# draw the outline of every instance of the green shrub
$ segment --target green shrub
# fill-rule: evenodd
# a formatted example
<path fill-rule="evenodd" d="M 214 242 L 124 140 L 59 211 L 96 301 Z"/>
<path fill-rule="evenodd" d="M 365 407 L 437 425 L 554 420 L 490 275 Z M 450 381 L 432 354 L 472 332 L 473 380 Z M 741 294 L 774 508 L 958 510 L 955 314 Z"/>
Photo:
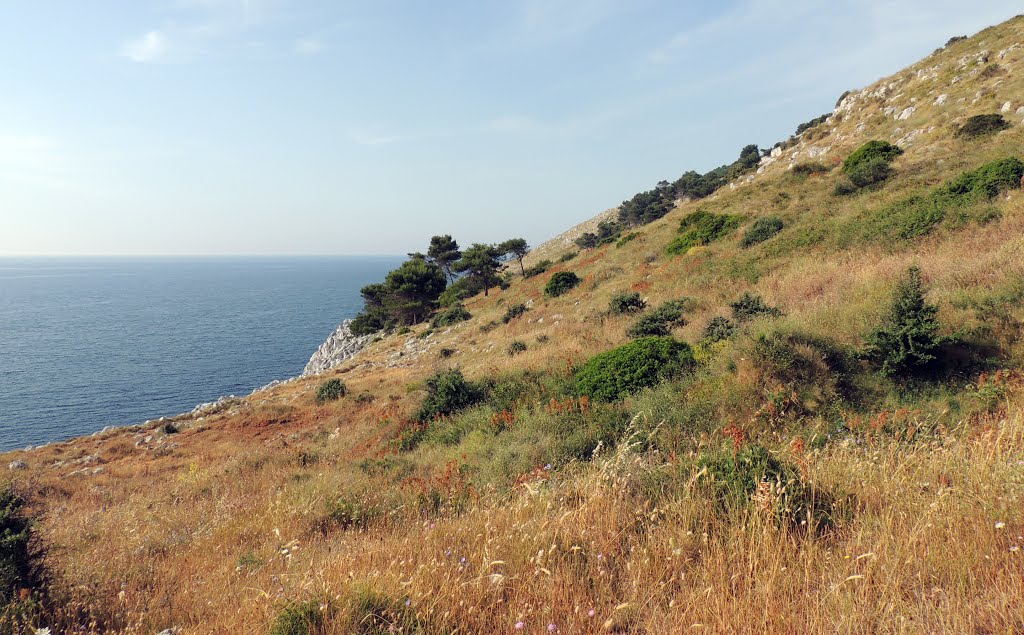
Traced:
<path fill-rule="evenodd" d="M 716 316 L 709 321 L 704 330 L 701 339 L 706 342 L 716 342 L 729 339 L 735 334 L 736 326 L 732 321 L 727 318 L 720 316 Z"/>
<path fill-rule="evenodd" d="M 296 602 L 288 603 L 280 612 L 269 630 L 269 635 L 313 635 L 322 633 L 325 626 L 326 616 L 320 602 L 316 600 L 311 600 L 304 602 Z"/>
<path fill-rule="evenodd" d="M 990 135 L 1003 130 L 1009 128 L 1010 124 L 1005 120 L 1001 114 L 984 114 L 970 117 L 955 133 L 955 137 L 959 138 L 974 139 Z"/>
<path fill-rule="evenodd" d="M 577 373 L 577 386 L 580 394 L 607 401 L 619 400 L 643 388 L 652 386 L 692 367 L 693 355 L 689 345 L 670 337 L 643 337 L 620 347 L 591 357 Z"/>
<path fill-rule="evenodd" d="M 910 240 L 927 234 L 945 220 L 950 210 L 969 207 L 976 204 L 986 202 L 1006 191 L 1019 188 L 1024 174 L 1024 162 L 1014 156 L 983 165 L 976 169 L 962 174 L 924 196 L 914 196 L 894 203 L 882 209 L 866 225 L 865 233 L 868 238 Z"/>
<path fill-rule="evenodd" d="M 859 163 L 847 172 L 847 176 L 852 184 L 859 189 L 865 188 L 885 181 L 894 173 L 887 159 L 881 157 L 877 157 L 872 159 Z"/>
<path fill-rule="evenodd" d="M 381 510 L 375 506 L 371 506 L 353 498 L 342 496 L 328 503 L 326 513 L 321 523 L 321 529 L 325 531 L 334 528 L 344 530 L 365 528 L 369 523 L 381 515 Z"/>
<path fill-rule="evenodd" d="M 469 298 L 479 293 L 482 289 L 478 282 L 469 276 L 465 276 L 457 280 L 446 288 L 440 295 L 438 299 L 439 306 L 447 307 Z"/>
<path fill-rule="evenodd" d="M 637 292 L 619 293 L 611 299 L 609 306 L 609 312 L 613 314 L 624 314 L 635 313 L 641 311 L 646 307 L 646 303 Z"/>
<path fill-rule="evenodd" d="M 453 356 L 457 352 L 456 349 L 444 347 L 439 350 L 439 357 L 443 359 L 447 359 Z"/>
<path fill-rule="evenodd" d="M 453 325 L 457 323 L 471 319 L 472 316 L 461 302 L 455 302 L 444 311 L 437 313 L 431 321 L 431 327 L 435 328 Z"/>
<path fill-rule="evenodd" d="M 325 381 L 318 386 L 316 394 L 316 399 L 317 403 L 323 403 L 336 400 L 344 397 L 347 393 L 347 386 L 339 379 L 336 378 Z"/>
<path fill-rule="evenodd" d="M 913 265 L 907 275 L 897 286 L 890 306 L 881 326 L 868 337 L 866 351 L 884 376 L 901 377 L 918 374 L 928 369 L 935 362 L 939 348 L 946 340 L 938 335 L 939 325 L 937 318 L 938 308 L 926 302 L 920 269 Z"/>
<path fill-rule="evenodd" d="M 24 499 L 8 484 L 0 488 L 0 611 L 6 605 L 17 600 L 20 589 L 27 588 L 33 590 L 39 589 L 42 579 L 42 568 L 41 555 L 34 547 L 32 537 L 32 521 L 26 514 Z"/>
<path fill-rule="evenodd" d="M 559 263 L 564 263 L 570 261 L 575 258 L 578 254 L 578 252 L 567 252 L 559 258 Z"/>
<path fill-rule="evenodd" d="M 509 306 L 502 318 L 503 323 L 507 324 L 517 317 L 519 317 L 528 311 L 528 307 L 524 304 L 520 303 Z"/>
<path fill-rule="evenodd" d="M 771 216 L 759 217 L 745 233 L 741 241 L 741 246 L 746 248 L 765 241 L 777 234 L 784 228 L 784 224 L 782 220 L 777 217 Z"/>
<path fill-rule="evenodd" d="M 524 277 L 527 278 L 531 278 L 546 272 L 553 264 L 550 259 L 543 259 L 525 270 Z"/>
<path fill-rule="evenodd" d="M 701 482 L 707 485 L 715 496 L 721 513 L 747 508 L 752 502 L 760 509 L 773 514 L 776 519 L 786 524 L 795 525 L 810 520 L 815 529 L 832 523 L 833 507 L 830 498 L 817 492 L 802 480 L 799 468 L 777 458 L 761 445 L 750 445 L 737 450 L 732 449 L 702 454 L 697 461 Z"/>
<path fill-rule="evenodd" d="M 806 177 L 829 172 L 829 168 L 822 163 L 817 161 L 800 162 L 792 167 L 791 173 L 797 176 Z"/>
<path fill-rule="evenodd" d="M 562 271 L 554 273 L 546 285 L 544 291 L 545 295 L 549 297 L 557 297 L 566 293 L 578 285 L 582 281 L 575 273 Z"/>
<path fill-rule="evenodd" d="M 733 215 L 722 215 L 702 210 L 697 210 L 682 219 L 679 229 L 680 234 L 666 247 L 666 252 L 673 255 L 686 253 L 691 247 L 706 245 L 720 239 L 738 227 L 741 221 L 741 217 Z"/>
<path fill-rule="evenodd" d="M 627 331 L 627 335 L 632 338 L 637 338 L 651 336 L 665 336 L 670 334 L 672 329 L 686 324 L 684 313 L 688 305 L 687 300 L 671 300 L 665 302 L 656 309 L 638 319 Z"/>
<path fill-rule="evenodd" d="M 755 295 L 745 292 L 738 300 L 730 304 L 732 310 L 733 318 L 738 322 L 742 323 L 756 318 L 761 316 L 776 317 L 781 317 L 783 313 L 780 309 L 766 305 L 763 300 L 759 295 Z"/>
<path fill-rule="evenodd" d="M 641 235 L 637 232 L 631 232 L 620 237 L 616 243 L 616 248 L 620 248 L 639 237 Z"/>
<path fill-rule="evenodd" d="M 460 370 L 452 369 L 437 373 L 426 380 L 427 395 L 415 417 L 417 421 L 426 423 L 468 407 L 479 401 L 483 396 L 479 387 L 465 379 Z"/>
<path fill-rule="evenodd" d="M 888 164 L 903 153 L 902 149 L 888 142 L 877 140 L 872 140 L 863 145 L 851 154 L 844 162 L 842 166 L 843 172 L 849 175 L 860 166 L 881 159 L 884 163 Z"/>
<path fill-rule="evenodd" d="M 352 635 L 387 635 L 393 633 L 419 634 L 425 632 L 427 627 L 416 614 L 409 602 L 388 596 L 375 590 L 367 584 L 358 584 L 350 591 L 348 599 L 349 612 L 348 621 L 340 631 Z M 439 628 L 436 632 L 441 632 Z"/>
<path fill-rule="evenodd" d="M 833 190 L 833 194 L 837 196 L 846 196 L 857 192 L 858 188 L 851 183 L 847 178 L 838 182 Z"/>
<path fill-rule="evenodd" d="M 509 356 L 514 356 L 520 353 L 525 352 L 528 348 L 526 343 L 520 340 L 515 340 L 511 342 L 508 348 L 508 352 Z"/>

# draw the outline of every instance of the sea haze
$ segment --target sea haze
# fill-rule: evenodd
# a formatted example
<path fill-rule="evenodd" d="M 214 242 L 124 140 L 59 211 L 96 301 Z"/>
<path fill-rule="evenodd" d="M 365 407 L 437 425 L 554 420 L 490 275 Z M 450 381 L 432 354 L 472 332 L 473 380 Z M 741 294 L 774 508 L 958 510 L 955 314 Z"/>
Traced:
<path fill-rule="evenodd" d="M 401 261 L 400 257 L 216 258 L 190 259 L 0 258 L 0 451 L 91 433 L 109 425 L 124 425 L 182 412 L 223 395 L 247 393 L 262 385 L 299 374 L 310 356 L 342 319 L 354 316 L 361 306 L 360 287 L 381 279 Z"/>

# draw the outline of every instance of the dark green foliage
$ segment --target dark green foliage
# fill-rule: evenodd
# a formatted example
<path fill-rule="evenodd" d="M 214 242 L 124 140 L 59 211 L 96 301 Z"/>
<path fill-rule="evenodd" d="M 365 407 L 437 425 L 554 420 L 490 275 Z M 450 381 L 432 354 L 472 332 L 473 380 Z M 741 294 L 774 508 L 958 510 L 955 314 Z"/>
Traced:
<path fill-rule="evenodd" d="M 457 323 L 471 319 L 472 315 L 468 311 L 462 303 L 457 302 L 453 304 L 445 310 L 436 314 L 431 321 L 431 327 L 435 328 L 453 325 Z"/>
<path fill-rule="evenodd" d="M 958 42 L 967 40 L 968 39 L 966 35 L 960 36 L 954 36 L 949 39 L 945 45 L 946 48 Z"/>
<path fill-rule="evenodd" d="M 673 197 L 670 188 L 657 188 L 653 190 L 638 193 L 631 199 L 622 203 L 619 208 L 619 220 L 624 224 L 632 226 L 642 225 L 661 218 L 673 208 Z"/>
<path fill-rule="evenodd" d="M 849 175 L 854 170 L 858 167 L 864 164 L 881 158 L 885 163 L 889 163 L 897 157 L 903 154 L 903 150 L 897 146 L 885 141 L 876 140 L 872 140 L 863 145 L 851 154 L 844 162 L 842 168 L 843 172 Z"/>
<path fill-rule="evenodd" d="M 421 258 L 412 258 L 404 263 L 397 269 L 388 273 L 384 284 L 387 291 L 382 303 L 389 314 L 401 325 L 417 324 L 427 317 L 437 305 L 437 299 L 445 289 L 447 284 L 445 275 L 441 268 Z"/>
<path fill-rule="evenodd" d="M 562 271 L 554 273 L 546 285 L 544 291 L 545 295 L 549 297 L 556 297 L 561 296 L 580 284 L 581 280 L 575 273 Z"/>
<path fill-rule="evenodd" d="M 731 338 L 734 334 L 736 330 L 735 324 L 727 318 L 720 316 L 716 316 L 709 321 L 702 334 L 702 341 L 713 343 Z"/>
<path fill-rule="evenodd" d="M 441 268 L 449 279 L 454 282 L 454 278 L 451 267 L 451 265 L 462 257 L 462 253 L 456 241 L 450 235 L 432 236 L 428 249 L 427 257 Z"/>
<path fill-rule="evenodd" d="M 950 210 L 966 208 L 976 204 L 986 202 L 1006 191 L 1019 188 L 1024 174 L 1024 162 L 1014 156 L 983 165 L 977 169 L 963 174 L 926 195 L 911 197 L 895 203 L 881 210 L 866 226 L 866 235 L 870 238 L 881 238 L 885 240 L 909 240 L 927 234 L 946 219 Z"/>
<path fill-rule="evenodd" d="M 393 633 L 417 634 L 426 632 L 426 626 L 406 602 L 375 591 L 367 585 L 356 585 L 350 593 L 348 598 L 350 616 L 345 628 L 338 631 L 353 635 L 388 635 Z M 441 632 L 439 628 L 436 632 Z"/>
<path fill-rule="evenodd" d="M 909 269 L 906 277 L 897 285 L 888 313 L 884 316 L 882 325 L 868 337 L 866 351 L 868 355 L 877 365 L 882 375 L 890 377 L 905 377 L 921 373 L 929 369 L 935 361 L 940 347 L 946 340 L 938 335 L 939 323 L 937 318 L 938 308 L 926 302 L 920 269 L 914 266 Z"/>
<path fill-rule="evenodd" d="M 577 373 L 577 384 L 580 394 L 607 401 L 619 400 L 646 387 L 652 386 L 691 368 L 693 364 L 693 356 L 689 345 L 670 337 L 643 337 L 620 347 L 592 357 Z"/>
<path fill-rule="evenodd" d="M 769 239 L 781 231 L 784 227 L 783 221 L 777 217 L 771 216 L 759 217 L 753 224 L 744 234 L 741 243 L 742 247 L 747 248 Z"/>
<path fill-rule="evenodd" d="M 334 378 L 325 381 L 319 385 L 316 394 L 316 402 L 321 403 L 337 400 L 343 397 L 347 394 L 347 387 L 340 379 Z"/>
<path fill-rule="evenodd" d="M 797 176 L 806 177 L 829 172 L 829 168 L 820 162 L 814 161 L 800 162 L 792 167 L 791 173 Z"/>
<path fill-rule="evenodd" d="M 987 136 L 1006 129 L 1010 127 L 1010 123 L 1005 120 L 1001 114 L 984 114 L 970 117 L 955 133 L 955 137 L 959 138 L 972 139 Z"/>
<path fill-rule="evenodd" d="M 701 209 L 690 214 L 682 219 L 679 229 L 680 234 L 665 249 L 670 254 L 681 254 L 696 246 L 707 245 L 723 237 L 738 227 L 741 221 L 741 217 L 733 215 L 720 215 Z"/>
<path fill-rule="evenodd" d="M 766 305 L 763 300 L 759 295 L 755 295 L 745 292 L 738 300 L 730 304 L 732 310 L 733 318 L 740 323 L 754 319 L 762 316 L 775 317 L 779 317 L 783 315 L 780 309 Z"/>
<path fill-rule="evenodd" d="M 780 522 L 797 526 L 807 520 L 814 525 L 813 529 L 830 524 L 833 511 L 829 497 L 820 494 L 802 480 L 799 468 L 777 458 L 761 445 L 748 445 L 737 451 L 732 449 L 702 454 L 697 462 L 701 480 L 715 493 L 722 512 L 745 509 L 753 502 L 762 510 L 772 513 Z"/>
<path fill-rule="evenodd" d="M 439 350 L 439 356 L 443 359 L 447 359 L 453 356 L 457 352 L 456 349 L 444 347 Z"/>
<path fill-rule="evenodd" d="M 856 188 L 860 189 L 881 183 L 891 177 L 894 171 L 890 166 L 887 159 L 880 157 L 876 157 L 859 163 L 848 171 L 847 175 L 850 181 Z"/>
<path fill-rule="evenodd" d="M 457 272 L 465 272 L 467 277 L 475 287 L 484 291 L 485 297 L 488 293 L 490 288 L 498 285 L 500 281 L 497 273 L 501 267 L 500 258 L 501 254 L 497 246 L 476 243 L 463 252 L 462 258 L 453 265 L 453 270 Z"/>
<path fill-rule="evenodd" d="M 592 232 L 585 232 L 574 240 L 575 244 L 582 249 L 594 249 L 598 244 L 598 239 L 596 234 Z"/>
<path fill-rule="evenodd" d="M 578 252 L 565 252 L 559 259 L 559 263 L 564 263 L 570 261 L 575 258 L 578 254 Z"/>
<path fill-rule="evenodd" d="M 40 554 L 34 549 L 32 537 L 32 522 L 26 513 L 24 499 L 8 484 L 0 488 L 0 610 L 6 605 L 17 600 L 20 589 L 38 590 L 42 580 L 42 564 Z"/>
<path fill-rule="evenodd" d="M 520 265 L 521 273 L 525 278 L 526 272 L 523 266 L 523 258 L 530 252 L 530 248 L 526 240 L 521 238 L 514 238 L 505 241 L 497 246 L 497 251 L 505 257 L 517 260 Z"/>
<path fill-rule="evenodd" d="M 635 313 L 641 311 L 646 307 L 646 303 L 637 292 L 629 292 L 627 293 L 621 293 L 613 297 L 610 302 L 609 309 L 610 313 L 615 314 L 622 314 Z"/>
<path fill-rule="evenodd" d="M 687 324 L 684 315 L 688 304 L 686 300 L 670 300 L 665 302 L 656 309 L 640 317 L 627 331 L 627 335 L 632 338 L 638 338 L 650 336 L 666 336 L 670 334 L 672 329 Z"/>
<path fill-rule="evenodd" d="M 635 232 L 631 232 L 620 237 L 616 243 L 616 248 L 620 248 L 639 237 L 641 233 Z"/>
<path fill-rule="evenodd" d="M 807 122 L 798 125 L 795 134 L 797 137 L 806 131 L 819 125 L 825 122 L 832 113 L 825 113 Z"/>
<path fill-rule="evenodd" d="M 503 323 L 507 324 L 516 318 L 522 315 L 528 311 L 527 305 L 520 303 L 509 306 L 502 318 Z"/>
<path fill-rule="evenodd" d="M 425 423 L 443 416 L 448 416 L 455 412 L 470 406 L 480 400 L 483 395 L 479 387 L 465 379 L 460 370 L 452 369 L 437 373 L 426 380 L 427 395 L 415 417 L 417 421 Z"/>
<path fill-rule="evenodd" d="M 447 288 L 438 298 L 438 304 L 443 307 L 447 307 L 471 297 L 483 290 L 477 285 L 476 281 L 468 277 L 463 277 L 458 279 Z"/>
<path fill-rule="evenodd" d="M 319 601 L 311 600 L 304 602 L 293 602 L 286 605 L 277 616 L 269 631 L 269 635 L 316 635 L 323 632 L 325 625 L 326 617 Z"/>
<path fill-rule="evenodd" d="M 525 278 L 531 278 L 546 272 L 553 264 L 550 259 L 543 259 L 531 267 L 526 269 L 523 274 Z"/>
<path fill-rule="evenodd" d="M 514 356 L 518 354 L 526 351 L 528 347 L 526 343 L 520 340 L 515 340 L 511 342 L 508 348 L 508 352 L 509 356 Z"/>

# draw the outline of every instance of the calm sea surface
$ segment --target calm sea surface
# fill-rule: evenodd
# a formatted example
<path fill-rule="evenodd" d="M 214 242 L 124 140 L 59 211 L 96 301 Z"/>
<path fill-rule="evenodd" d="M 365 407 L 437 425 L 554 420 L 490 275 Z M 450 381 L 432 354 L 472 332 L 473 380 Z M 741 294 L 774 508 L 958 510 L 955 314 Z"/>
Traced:
<path fill-rule="evenodd" d="M 340 257 L 330 258 L 86 259 L 0 258 L 0 451 L 88 434 L 109 425 L 123 425 L 189 410 L 197 404 L 228 394 L 244 394 L 271 381 L 299 375 L 311 354 L 342 320 L 353 316 L 361 308 L 360 287 L 381 279 L 402 260 L 397 257 Z"/>

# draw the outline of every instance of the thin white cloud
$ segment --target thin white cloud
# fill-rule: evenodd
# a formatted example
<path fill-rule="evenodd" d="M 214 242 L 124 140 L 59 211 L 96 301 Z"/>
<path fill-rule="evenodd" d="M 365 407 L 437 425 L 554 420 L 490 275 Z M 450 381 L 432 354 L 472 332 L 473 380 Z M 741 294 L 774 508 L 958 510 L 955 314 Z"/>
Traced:
<path fill-rule="evenodd" d="M 293 49 L 294 52 L 301 55 L 316 55 L 326 51 L 326 44 L 318 38 L 314 37 L 306 37 L 296 40 Z"/>
<path fill-rule="evenodd" d="M 168 38 L 164 33 L 158 30 L 152 30 L 139 37 L 129 40 L 122 45 L 120 52 L 122 56 L 132 61 L 140 63 L 149 63 L 157 61 L 168 52 Z"/>

